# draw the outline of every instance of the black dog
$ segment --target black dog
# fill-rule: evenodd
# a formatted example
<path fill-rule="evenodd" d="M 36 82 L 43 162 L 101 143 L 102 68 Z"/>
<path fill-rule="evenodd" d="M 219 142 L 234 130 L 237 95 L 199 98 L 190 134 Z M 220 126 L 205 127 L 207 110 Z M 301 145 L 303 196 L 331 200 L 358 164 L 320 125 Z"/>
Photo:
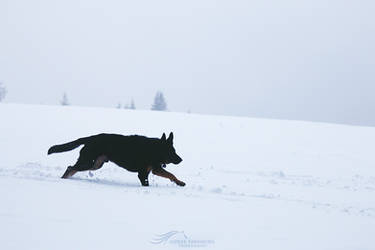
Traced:
<path fill-rule="evenodd" d="M 166 136 L 163 132 L 161 139 L 157 138 L 149 138 L 142 136 L 134 135 L 130 136 L 126 136 L 114 134 L 101 134 L 83 138 L 64 144 L 52 146 L 48 151 L 49 154 L 73 150 L 83 144 L 85 145 L 80 151 L 80 155 L 77 162 L 74 166 L 69 166 L 61 178 L 69 178 L 79 171 L 96 170 L 102 167 L 104 163 L 109 161 L 113 162 L 119 166 L 133 172 L 138 172 L 138 176 L 143 186 L 148 186 L 148 176 L 151 170 L 153 174 L 167 178 L 174 182 L 180 186 L 185 186 L 185 183 L 177 179 L 175 176 L 164 169 L 165 165 L 171 163 L 178 164 L 183 160 L 177 155 L 173 145 L 173 134 L 172 132 L 166 140 Z"/>

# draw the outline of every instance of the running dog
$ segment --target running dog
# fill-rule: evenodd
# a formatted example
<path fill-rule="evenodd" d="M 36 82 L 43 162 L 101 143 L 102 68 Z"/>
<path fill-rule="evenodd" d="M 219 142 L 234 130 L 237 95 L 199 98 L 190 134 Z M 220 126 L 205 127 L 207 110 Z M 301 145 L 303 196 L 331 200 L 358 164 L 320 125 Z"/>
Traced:
<path fill-rule="evenodd" d="M 156 175 L 170 179 L 173 182 L 180 186 L 185 186 L 185 183 L 179 180 L 172 174 L 165 170 L 166 164 L 172 163 L 177 165 L 182 162 L 182 158 L 178 156 L 173 146 L 173 132 L 167 137 L 164 132 L 161 138 L 150 138 L 138 135 L 126 136 L 114 134 L 102 134 L 81 138 L 74 141 L 59 145 L 54 145 L 48 150 L 48 154 L 64 152 L 72 150 L 82 145 L 84 146 L 80 151 L 80 155 L 77 162 L 74 166 L 69 166 L 61 178 L 69 178 L 79 171 L 96 170 L 101 168 L 105 162 L 111 161 L 117 165 L 132 172 L 138 172 L 138 178 L 143 186 L 149 186 L 148 177 L 150 172 Z"/>

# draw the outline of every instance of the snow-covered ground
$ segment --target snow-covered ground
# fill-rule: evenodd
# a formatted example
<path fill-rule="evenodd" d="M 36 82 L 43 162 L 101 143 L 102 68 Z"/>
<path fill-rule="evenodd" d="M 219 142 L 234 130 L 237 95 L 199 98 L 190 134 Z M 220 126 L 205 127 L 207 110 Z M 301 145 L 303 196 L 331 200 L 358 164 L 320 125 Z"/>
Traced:
<path fill-rule="evenodd" d="M 312 249 L 375 249 L 375 128 L 304 122 L 199 115 L 178 113 L 89 108 L 0 104 L 0 249 L 174 249 L 203 247 L 209 249 L 282 249 L 289 250 Z M 156 138 L 170 131 L 174 131 L 176 151 L 184 160 L 179 166 L 171 165 L 166 168 L 188 184 L 184 187 L 179 187 L 165 179 L 150 175 L 150 187 L 141 187 L 136 174 L 128 172 L 109 163 L 98 171 L 78 173 L 70 180 L 60 179 L 67 166 L 73 164 L 78 156 L 78 150 L 47 156 L 47 150 L 51 145 L 70 141 L 80 137 L 105 132 L 125 134 L 140 134 Z"/>

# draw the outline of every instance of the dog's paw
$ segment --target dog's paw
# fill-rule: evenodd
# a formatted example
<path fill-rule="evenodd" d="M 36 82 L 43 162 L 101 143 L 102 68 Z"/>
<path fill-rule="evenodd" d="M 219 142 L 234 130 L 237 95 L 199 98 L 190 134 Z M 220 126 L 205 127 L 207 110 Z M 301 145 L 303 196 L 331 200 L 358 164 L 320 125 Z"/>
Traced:
<path fill-rule="evenodd" d="M 179 186 L 185 186 L 186 184 L 184 182 L 180 181 L 176 181 L 176 184 Z"/>
<path fill-rule="evenodd" d="M 143 186 L 149 186 L 149 182 L 148 179 L 143 179 L 145 180 L 141 180 L 142 187 Z"/>

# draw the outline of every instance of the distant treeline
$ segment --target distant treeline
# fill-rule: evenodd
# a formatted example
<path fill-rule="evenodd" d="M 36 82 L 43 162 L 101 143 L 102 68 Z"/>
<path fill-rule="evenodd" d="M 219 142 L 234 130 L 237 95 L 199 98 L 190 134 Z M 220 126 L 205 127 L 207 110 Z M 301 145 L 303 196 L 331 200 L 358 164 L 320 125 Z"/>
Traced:
<path fill-rule="evenodd" d="M 160 91 L 158 91 L 155 96 L 154 99 L 153 103 L 151 107 L 151 110 L 162 111 L 166 111 L 167 109 L 167 104 L 164 96 L 162 92 Z M 133 98 L 131 100 L 130 104 L 128 104 L 122 105 L 121 102 L 118 103 L 116 107 L 116 108 L 121 109 L 121 108 L 128 109 L 136 109 L 136 106 Z M 67 94 L 65 92 L 60 102 L 60 104 L 64 106 L 69 105 L 70 105 Z"/>

